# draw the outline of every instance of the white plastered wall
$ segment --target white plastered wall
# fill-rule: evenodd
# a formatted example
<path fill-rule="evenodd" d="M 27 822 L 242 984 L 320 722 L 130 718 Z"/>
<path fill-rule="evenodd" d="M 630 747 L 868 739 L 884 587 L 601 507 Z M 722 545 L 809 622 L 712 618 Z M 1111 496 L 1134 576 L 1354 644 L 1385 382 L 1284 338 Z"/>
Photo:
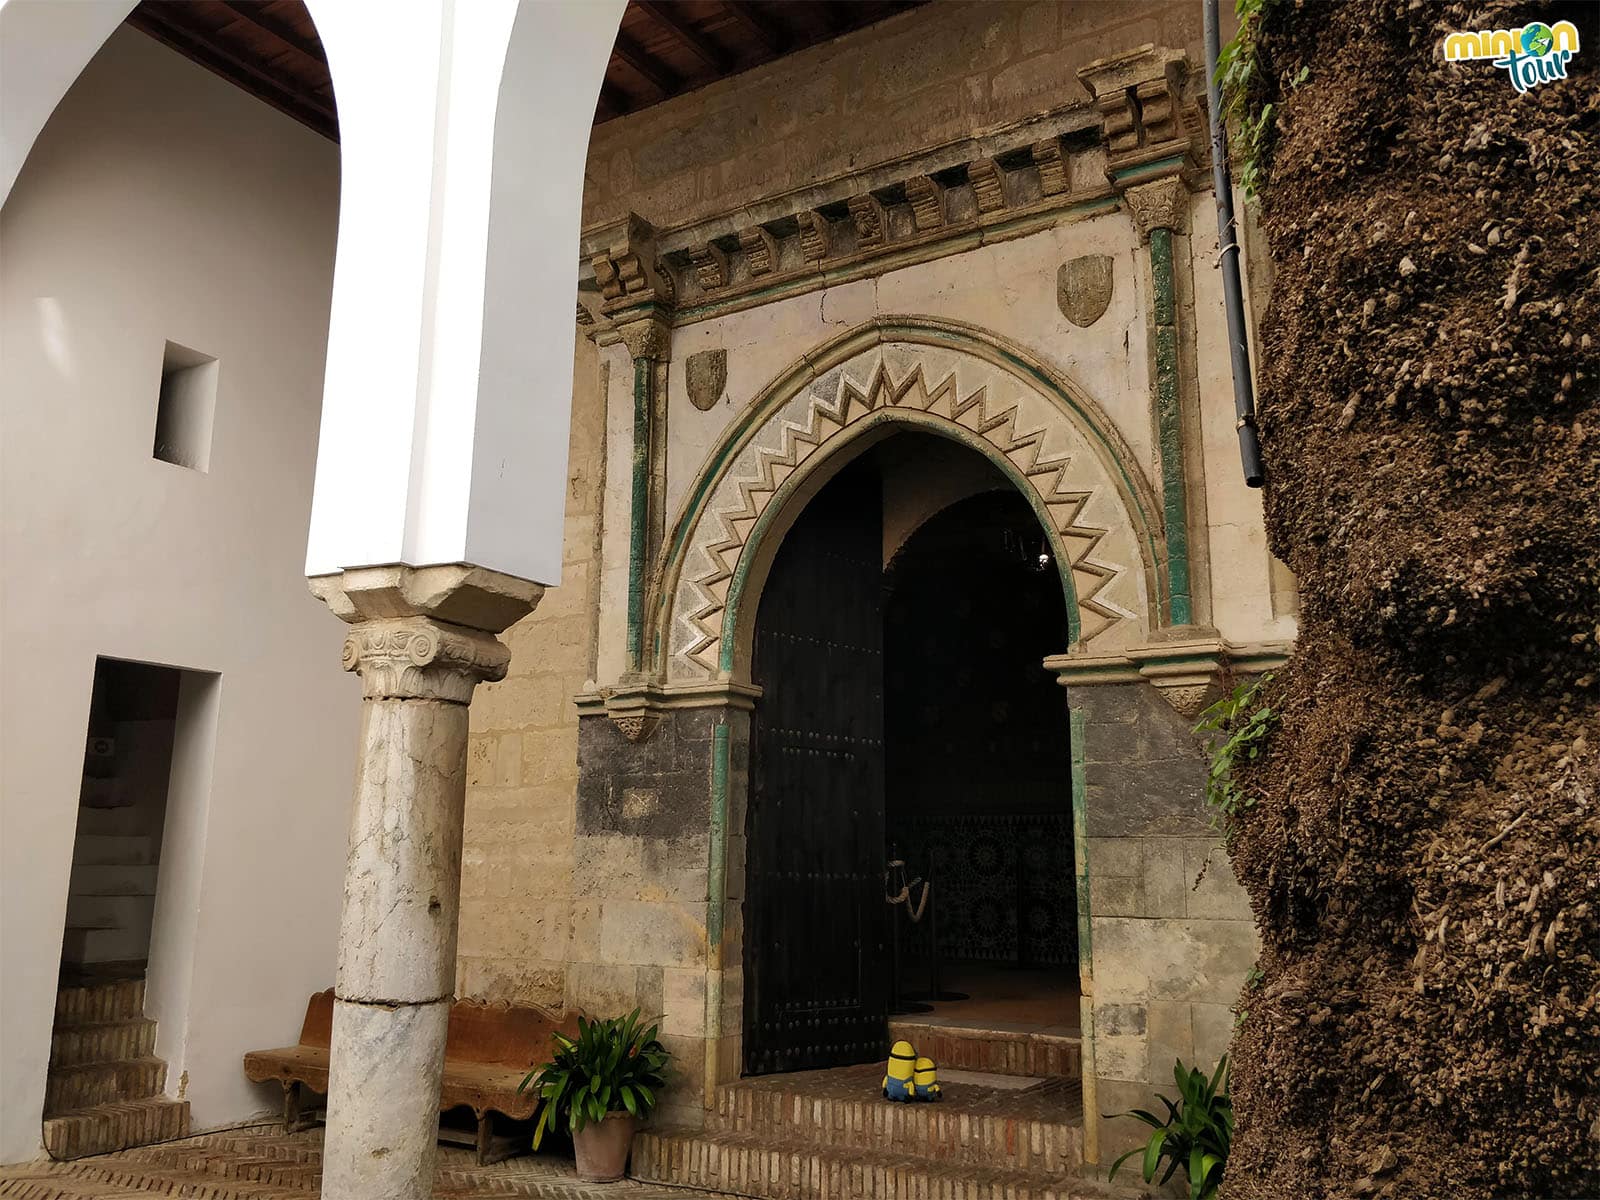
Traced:
<path fill-rule="evenodd" d="M 180 736 L 162 858 L 150 1000 L 175 1095 L 184 1076 L 198 1127 L 219 1125 L 265 1110 L 277 1098 L 243 1080 L 242 1052 L 295 1039 L 307 995 L 331 983 L 359 706 L 356 685 L 339 668 L 343 628 L 306 592 L 302 573 L 320 407 L 338 202 L 339 148 L 143 35 L 123 28 L 85 70 L 40 136 L 0 216 L 0 351 L 5 363 L 0 460 L 3 511 L 0 706 L 0 1044 L 0 1163 L 35 1157 L 95 656 L 124 657 L 213 674 L 186 677 Z M 151 455 L 163 345 L 167 339 L 217 357 L 219 386 L 209 472 L 199 474 Z"/>

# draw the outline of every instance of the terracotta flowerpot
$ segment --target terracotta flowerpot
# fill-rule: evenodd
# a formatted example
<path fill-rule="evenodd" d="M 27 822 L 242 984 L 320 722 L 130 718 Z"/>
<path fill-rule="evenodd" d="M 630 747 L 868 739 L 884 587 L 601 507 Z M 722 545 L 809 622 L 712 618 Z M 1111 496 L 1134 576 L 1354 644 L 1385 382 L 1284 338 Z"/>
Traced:
<path fill-rule="evenodd" d="M 635 1118 L 627 1112 L 609 1112 L 601 1122 L 591 1122 L 573 1134 L 578 1178 L 585 1182 L 611 1182 L 623 1178 L 635 1130 Z"/>

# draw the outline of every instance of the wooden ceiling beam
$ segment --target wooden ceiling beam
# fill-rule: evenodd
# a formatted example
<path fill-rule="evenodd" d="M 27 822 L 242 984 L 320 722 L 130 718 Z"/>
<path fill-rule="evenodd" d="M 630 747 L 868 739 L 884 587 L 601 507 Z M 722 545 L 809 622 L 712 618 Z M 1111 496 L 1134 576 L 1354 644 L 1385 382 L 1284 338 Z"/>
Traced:
<path fill-rule="evenodd" d="M 653 24 L 696 57 L 711 73 L 718 74 L 725 72 L 731 64 L 730 56 L 703 34 L 679 20 L 666 5 L 655 0 L 635 0 L 635 5 Z"/>
<path fill-rule="evenodd" d="M 663 97 L 670 96 L 680 89 L 682 82 L 676 74 L 662 62 L 652 56 L 628 36 L 619 31 L 613 49 L 614 55 L 660 91 Z"/>
<path fill-rule="evenodd" d="M 608 82 L 602 82 L 599 95 L 599 106 L 609 111 L 610 116 L 602 119 L 625 115 L 635 107 L 630 98 L 620 89 Z"/>
<path fill-rule="evenodd" d="M 782 53 L 787 41 L 786 34 L 753 9 L 747 0 L 722 0 L 723 9 L 762 45 L 765 55 L 774 56 Z"/>
<path fill-rule="evenodd" d="M 224 6 L 241 21 L 264 34 L 276 44 L 289 51 L 322 74 L 328 74 L 329 70 L 324 53 L 320 47 L 309 42 L 291 29 L 266 15 L 259 4 L 244 3 L 239 0 L 222 0 Z"/>

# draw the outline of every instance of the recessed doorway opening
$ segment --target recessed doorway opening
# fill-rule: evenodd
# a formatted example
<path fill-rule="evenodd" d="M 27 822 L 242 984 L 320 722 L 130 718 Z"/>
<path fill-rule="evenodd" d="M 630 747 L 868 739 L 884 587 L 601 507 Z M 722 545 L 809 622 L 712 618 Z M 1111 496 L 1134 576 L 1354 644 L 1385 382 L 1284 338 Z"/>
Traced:
<path fill-rule="evenodd" d="M 751 677 L 763 690 L 752 721 L 744 916 L 744 1073 L 755 1075 L 872 1061 L 912 1024 L 955 1067 L 989 1070 L 1000 1043 L 1026 1042 L 1012 1074 L 1076 1076 L 1079 988 L 1069 722 L 1065 694 L 1042 662 L 1069 643 L 1066 597 L 1053 550 L 1029 501 L 989 459 L 946 438 L 901 432 L 883 440 L 840 470 L 801 511 L 774 556 L 756 618 Z"/>

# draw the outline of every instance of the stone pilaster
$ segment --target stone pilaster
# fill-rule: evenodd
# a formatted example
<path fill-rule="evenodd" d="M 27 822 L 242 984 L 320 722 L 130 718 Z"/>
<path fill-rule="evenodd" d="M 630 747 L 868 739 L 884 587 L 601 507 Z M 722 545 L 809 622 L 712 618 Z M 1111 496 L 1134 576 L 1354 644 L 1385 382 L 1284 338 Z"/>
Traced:
<path fill-rule="evenodd" d="M 392 566 L 355 569 L 311 580 L 312 590 L 352 627 L 343 648 L 343 666 L 361 675 L 364 699 L 361 746 L 350 835 L 336 975 L 323 1192 L 331 1200 L 424 1200 L 431 1195 L 440 1083 L 455 970 L 469 701 L 477 683 L 503 679 L 511 654 L 496 636 L 535 606 L 543 588 L 479 568 L 455 565 L 420 568 Z"/>
<path fill-rule="evenodd" d="M 592 261 L 603 294 L 602 312 L 609 317 L 632 358 L 634 370 L 634 405 L 627 612 L 627 673 L 636 679 L 644 665 L 643 628 L 648 586 L 648 569 L 659 548 L 665 521 L 665 451 L 667 435 L 666 364 L 670 357 L 671 314 L 676 292 L 670 275 L 660 263 L 652 225 L 635 214 L 630 214 L 621 239 Z"/>
<path fill-rule="evenodd" d="M 1196 559 L 1204 560 L 1204 538 L 1191 542 L 1191 528 L 1203 529 L 1203 487 L 1189 488 L 1189 474 L 1203 479 L 1203 464 L 1196 438 L 1185 438 L 1185 425 L 1198 427 L 1194 414 L 1185 412 L 1183 359 L 1186 345 L 1192 358 L 1193 331 L 1179 321 L 1186 266 L 1175 254 L 1175 240 L 1187 238 L 1190 185 L 1198 182 L 1204 152 L 1200 109 L 1190 95 L 1195 90 L 1185 52 L 1146 46 L 1129 53 L 1093 62 L 1077 73 L 1101 113 L 1107 156 L 1106 175 L 1119 192 L 1147 250 L 1151 284 L 1152 410 L 1160 460 L 1166 545 L 1166 624 L 1187 627 L 1206 615 L 1196 603 Z"/>

